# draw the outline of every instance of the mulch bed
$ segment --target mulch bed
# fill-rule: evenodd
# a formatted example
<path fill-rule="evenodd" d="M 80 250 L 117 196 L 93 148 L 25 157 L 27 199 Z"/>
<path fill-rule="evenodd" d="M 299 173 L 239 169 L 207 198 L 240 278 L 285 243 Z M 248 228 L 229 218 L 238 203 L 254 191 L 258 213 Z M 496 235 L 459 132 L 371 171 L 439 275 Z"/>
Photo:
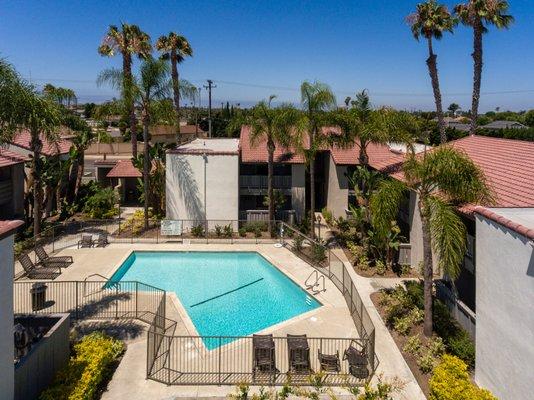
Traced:
<path fill-rule="evenodd" d="M 371 266 L 367 269 L 363 270 L 356 265 L 354 262 L 352 254 L 348 250 L 348 249 L 343 247 L 343 250 L 348 260 L 350 260 L 351 264 L 358 275 L 369 278 L 371 277 L 396 278 L 400 277 L 407 278 L 417 278 L 422 277 L 417 270 L 413 268 L 403 271 L 399 268 L 396 270 L 387 269 L 384 274 L 378 274 L 375 267 Z"/>

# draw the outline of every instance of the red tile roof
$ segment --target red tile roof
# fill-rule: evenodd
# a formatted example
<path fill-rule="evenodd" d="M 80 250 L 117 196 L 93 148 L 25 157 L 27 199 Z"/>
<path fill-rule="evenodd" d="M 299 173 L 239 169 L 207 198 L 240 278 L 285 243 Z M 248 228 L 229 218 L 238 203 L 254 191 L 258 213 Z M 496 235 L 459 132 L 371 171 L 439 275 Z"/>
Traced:
<path fill-rule="evenodd" d="M 478 136 L 470 136 L 450 142 L 451 146 L 465 153 L 483 172 L 496 197 L 495 207 L 534 207 L 534 142 Z M 405 156 L 396 154 L 381 162 L 371 163 L 371 167 L 387 173 L 397 179 L 403 180 L 402 165 Z M 473 207 L 466 206 L 464 211 L 473 212 Z"/>
<path fill-rule="evenodd" d="M 114 167 L 110 170 L 106 176 L 109 178 L 138 178 L 142 177 L 142 173 L 136 168 L 132 164 L 131 160 L 118 160 Z"/>
<path fill-rule="evenodd" d="M 474 207 L 475 212 L 516 232 L 522 235 L 531 240 L 534 240 L 534 230 L 527 227 L 501 215 L 487 208 L 479 206 Z"/>
<path fill-rule="evenodd" d="M 16 153 L 0 148 L 0 168 L 2 167 L 6 167 L 18 164 L 23 163 L 28 160 L 28 159 Z"/>
<path fill-rule="evenodd" d="M 330 150 L 335 163 L 339 165 L 359 165 L 359 153 L 360 149 L 358 145 L 351 148 L 345 149 L 333 146 Z M 369 157 L 369 163 L 377 164 L 390 159 L 394 154 L 389 147 L 390 146 L 370 143 L 367 147 L 367 153 Z"/>
<path fill-rule="evenodd" d="M 40 136 L 43 146 L 40 154 L 47 156 L 67 154 L 72 146 L 72 142 L 64 138 L 60 138 L 57 143 L 53 143 L 47 140 L 45 136 L 41 134 Z M 22 148 L 27 150 L 31 150 L 30 144 L 31 140 L 31 135 L 29 131 L 25 130 L 17 133 L 14 138 L 10 143 L 14 145 Z"/>
<path fill-rule="evenodd" d="M 17 220 L 10 220 L 6 221 L 4 220 L 0 220 L 0 239 L 2 239 L 8 236 L 13 233 L 19 227 L 24 224 L 23 221 Z"/>

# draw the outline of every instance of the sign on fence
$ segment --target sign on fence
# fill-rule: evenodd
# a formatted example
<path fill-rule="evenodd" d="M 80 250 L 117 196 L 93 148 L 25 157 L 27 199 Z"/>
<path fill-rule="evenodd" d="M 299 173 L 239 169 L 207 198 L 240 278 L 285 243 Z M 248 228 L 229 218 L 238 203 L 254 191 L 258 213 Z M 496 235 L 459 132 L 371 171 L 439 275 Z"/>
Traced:
<path fill-rule="evenodd" d="M 161 223 L 161 235 L 174 236 L 179 235 L 177 236 L 182 235 L 182 221 L 178 220 L 162 220 Z"/>

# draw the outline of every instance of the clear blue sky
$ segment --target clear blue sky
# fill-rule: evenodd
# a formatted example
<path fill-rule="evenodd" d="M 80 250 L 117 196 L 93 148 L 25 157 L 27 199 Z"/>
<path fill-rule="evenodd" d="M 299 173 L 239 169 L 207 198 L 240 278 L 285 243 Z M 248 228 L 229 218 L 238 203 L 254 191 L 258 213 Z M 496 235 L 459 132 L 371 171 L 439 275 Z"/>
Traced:
<path fill-rule="evenodd" d="M 276 93 L 282 101 L 298 101 L 299 94 L 296 89 L 304 79 L 325 81 L 334 89 L 341 103 L 346 96 L 365 88 L 369 89 L 374 103 L 409 109 L 432 109 L 433 103 L 426 65 L 426 45 L 415 41 L 403 19 L 415 8 L 416 0 L 293 1 L 222 1 L 95 1 L 21 1 L 3 0 L 0 9 L 0 55 L 11 61 L 22 74 L 37 84 L 50 83 L 74 89 L 82 101 L 93 100 L 101 101 L 113 96 L 110 89 L 96 87 L 95 80 L 99 71 L 110 66 L 120 66 L 120 57 L 109 59 L 98 56 L 96 49 L 109 24 L 117 24 L 121 21 L 137 24 L 154 39 L 173 30 L 187 36 L 196 54 L 181 66 L 182 76 L 200 86 L 207 77 L 219 82 L 213 94 L 215 104 L 225 101 L 249 104 Z M 534 108 L 534 53 L 531 48 L 534 37 L 534 0 L 510 0 L 511 11 L 517 20 L 509 31 L 492 30 L 485 38 L 485 64 L 482 92 L 519 91 L 523 93 L 495 94 L 482 94 L 481 109 L 486 110 L 497 108 L 514 110 Z M 460 26 L 453 36 L 448 34 L 436 46 L 444 103 L 457 102 L 465 109 L 469 109 L 472 73 L 471 47 L 472 31 Z M 238 85 L 234 82 L 277 87 L 272 88 Z M 452 7 L 454 2 L 446 0 L 446 4 Z M 207 104 L 204 90 L 202 103 Z"/>

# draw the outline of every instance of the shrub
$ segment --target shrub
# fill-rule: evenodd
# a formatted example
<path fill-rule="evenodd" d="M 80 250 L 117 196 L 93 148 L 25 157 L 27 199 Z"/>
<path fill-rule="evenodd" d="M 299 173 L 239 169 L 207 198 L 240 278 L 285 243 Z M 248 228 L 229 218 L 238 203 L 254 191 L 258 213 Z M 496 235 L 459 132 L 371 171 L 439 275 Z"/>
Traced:
<path fill-rule="evenodd" d="M 397 317 L 393 319 L 393 325 L 395 330 L 402 335 L 406 335 L 410 333 L 412 327 L 423 321 L 424 315 L 423 311 L 422 311 L 417 308 L 413 308 L 409 313 L 403 316 Z"/>
<path fill-rule="evenodd" d="M 433 376 L 429 379 L 430 393 L 429 400 L 497 400 L 489 391 L 479 388 L 471 383 L 467 369 L 467 365 L 457 357 L 449 355 L 444 355 L 440 363 L 434 369 Z"/>
<path fill-rule="evenodd" d="M 421 338 L 417 335 L 413 336 L 409 337 L 405 344 L 403 348 L 403 351 L 413 355 L 419 355 L 422 348 Z"/>
<path fill-rule="evenodd" d="M 191 229 L 191 234 L 195 237 L 203 237 L 204 235 L 204 226 L 201 224 L 194 226 Z"/>
<path fill-rule="evenodd" d="M 121 228 L 124 230 L 131 230 L 132 235 L 138 235 L 143 232 L 144 226 L 144 210 L 136 210 L 131 216 L 126 219 Z M 149 219 L 152 218 L 152 214 L 149 209 Z"/>
<path fill-rule="evenodd" d="M 240 227 L 242 228 L 239 228 L 238 232 L 239 232 L 240 237 L 245 237 L 247 232 L 245 228 L 244 227 Z"/>
<path fill-rule="evenodd" d="M 112 374 L 114 365 L 124 351 L 124 343 L 99 332 L 95 332 L 84 337 L 81 341 L 74 345 L 74 355 L 70 360 L 66 367 L 59 371 L 50 387 L 41 394 L 40 400 L 87 400 L 96 399 L 101 386 Z"/>
<path fill-rule="evenodd" d="M 376 272 L 376 273 L 380 275 L 384 275 L 385 274 L 387 270 L 387 266 L 385 262 L 381 260 L 377 260 L 375 264 Z"/>
<path fill-rule="evenodd" d="M 413 307 L 413 306 L 405 290 L 401 285 L 397 285 L 395 288 L 387 292 L 384 292 L 381 303 L 384 307 L 386 315 L 386 321 L 390 326 L 393 324 L 395 319 L 405 316 Z"/>
<path fill-rule="evenodd" d="M 259 230 L 260 232 L 264 231 L 268 231 L 268 223 L 263 221 L 256 221 L 252 222 L 248 222 L 245 224 L 245 228 L 246 232 L 253 233 Z"/>
<path fill-rule="evenodd" d="M 254 230 L 254 234 L 256 238 L 258 238 L 262 236 L 262 231 L 260 227 L 258 226 L 256 226 Z"/>
<path fill-rule="evenodd" d="M 475 352 L 476 354 L 475 346 L 473 342 L 466 331 L 460 328 L 458 332 L 454 335 L 447 338 L 446 342 L 446 346 L 449 352 L 454 355 L 458 357 L 468 365 L 469 369 L 473 369 L 475 365 Z"/>
<path fill-rule="evenodd" d="M 346 244 L 349 251 L 352 256 L 353 256 L 355 260 L 359 260 L 361 257 L 366 256 L 365 248 L 364 247 L 357 244 L 353 241 L 348 241 Z"/>
<path fill-rule="evenodd" d="M 304 238 L 300 235 L 296 235 L 294 239 L 293 238 L 294 243 L 294 247 L 296 251 L 301 252 L 303 248 L 303 244 Z"/>
<path fill-rule="evenodd" d="M 425 374 L 431 373 L 437 363 L 437 361 L 432 355 L 430 351 L 426 350 L 421 354 L 417 361 L 420 371 Z"/>
<path fill-rule="evenodd" d="M 118 210 L 114 207 L 117 200 L 116 195 L 112 188 L 106 188 L 98 191 L 91 196 L 87 198 L 83 211 L 91 218 L 100 219 L 107 219 L 112 217 L 118 214 Z"/>
<path fill-rule="evenodd" d="M 313 257 L 314 261 L 319 263 L 325 260 L 326 258 L 326 248 L 323 246 L 319 244 L 313 244 L 312 250 L 313 254 Z"/>
<path fill-rule="evenodd" d="M 321 212 L 323 217 L 328 225 L 332 226 L 334 221 L 333 215 L 332 212 L 325 207 L 324 207 Z"/>
<path fill-rule="evenodd" d="M 227 238 L 231 238 L 233 235 L 233 229 L 231 224 L 227 224 L 229 225 L 224 226 L 223 231 L 223 236 Z"/>
<path fill-rule="evenodd" d="M 360 270 L 364 271 L 368 270 L 369 266 L 369 260 L 366 254 L 364 254 L 360 256 L 360 257 L 357 261 L 357 266 Z"/>
<path fill-rule="evenodd" d="M 223 227 L 219 225 L 216 225 L 215 228 L 215 233 L 217 237 L 221 237 L 223 233 Z"/>

